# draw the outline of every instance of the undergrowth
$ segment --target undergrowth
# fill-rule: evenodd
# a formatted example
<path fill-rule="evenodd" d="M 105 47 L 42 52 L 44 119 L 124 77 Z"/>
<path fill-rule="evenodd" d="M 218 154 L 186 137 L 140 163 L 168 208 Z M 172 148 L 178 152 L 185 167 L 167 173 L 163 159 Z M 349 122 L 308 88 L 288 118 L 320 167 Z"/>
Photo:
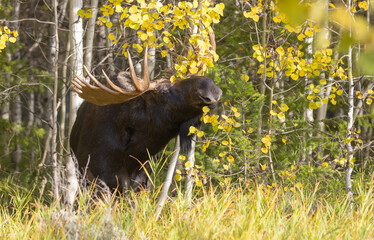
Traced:
<path fill-rule="evenodd" d="M 90 189 L 81 190 L 74 211 L 67 211 L 56 201 L 47 203 L 35 194 L 33 190 L 15 187 L 1 188 L 0 225 L 0 239 L 374 239 L 374 181 L 361 181 L 357 182 L 356 194 L 353 199 L 348 199 L 343 193 L 323 192 L 317 184 L 313 187 L 297 187 L 292 191 L 280 186 L 269 186 L 254 183 L 241 188 L 230 185 L 195 189 L 195 194 L 191 206 L 184 197 L 182 192 L 177 189 L 177 194 L 166 203 L 160 218 L 156 221 L 156 207 L 157 203 L 155 194 L 145 190 L 138 193 L 130 193 L 125 197 L 106 195 L 99 197 L 93 197 Z"/>

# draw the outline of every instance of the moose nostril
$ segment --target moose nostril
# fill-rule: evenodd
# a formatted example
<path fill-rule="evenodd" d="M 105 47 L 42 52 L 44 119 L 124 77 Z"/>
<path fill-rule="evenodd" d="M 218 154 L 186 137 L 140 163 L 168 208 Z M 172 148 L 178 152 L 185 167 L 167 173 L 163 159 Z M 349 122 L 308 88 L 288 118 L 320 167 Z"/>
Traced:
<path fill-rule="evenodd" d="M 200 94 L 200 98 L 205 102 L 203 103 L 212 103 L 216 102 L 216 100 L 206 96 L 201 96 Z"/>

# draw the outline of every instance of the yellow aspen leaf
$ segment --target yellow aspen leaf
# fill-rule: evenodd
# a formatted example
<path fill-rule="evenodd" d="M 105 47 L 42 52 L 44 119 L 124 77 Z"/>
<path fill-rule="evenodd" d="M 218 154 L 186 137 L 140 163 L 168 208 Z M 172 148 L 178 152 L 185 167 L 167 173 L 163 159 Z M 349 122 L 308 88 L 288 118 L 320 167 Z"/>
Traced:
<path fill-rule="evenodd" d="M 112 22 L 107 22 L 105 23 L 106 27 L 111 28 L 113 26 Z"/>
<path fill-rule="evenodd" d="M 277 114 L 274 110 L 270 110 L 270 114 L 274 116 L 278 115 Z"/>
<path fill-rule="evenodd" d="M 226 171 L 227 170 L 229 169 L 228 165 L 224 164 L 223 163 L 223 167 Z"/>
<path fill-rule="evenodd" d="M 207 148 L 208 148 L 210 144 L 210 140 L 209 140 L 204 144 L 203 145 L 203 152 L 205 152 Z"/>
<path fill-rule="evenodd" d="M 313 37 L 313 30 L 311 28 L 307 28 L 309 29 L 305 29 L 307 30 L 304 32 L 306 36 L 311 37 Z"/>
<path fill-rule="evenodd" d="M 234 160 L 234 157 L 231 155 L 230 154 L 227 158 L 227 159 L 231 164 Z"/>
<path fill-rule="evenodd" d="M 290 75 L 292 76 L 290 77 L 294 80 L 297 80 L 299 77 L 299 75 L 294 73 Z"/>
<path fill-rule="evenodd" d="M 302 33 L 303 34 L 299 34 L 297 37 L 299 41 L 304 41 L 306 36 Z"/>
<path fill-rule="evenodd" d="M 196 74 L 198 72 L 198 68 L 196 67 L 191 67 L 190 66 L 189 71 L 191 74 Z"/>
<path fill-rule="evenodd" d="M 138 12 L 138 9 L 136 5 L 132 5 L 129 9 L 129 13 L 134 14 Z"/>
<path fill-rule="evenodd" d="M 317 103 L 311 102 L 309 104 L 309 108 L 313 110 L 318 108 L 316 104 Z"/>
<path fill-rule="evenodd" d="M 129 18 L 132 22 L 136 23 L 137 22 L 141 19 L 139 14 L 131 14 Z"/>
<path fill-rule="evenodd" d="M 190 161 L 186 161 L 185 163 L 185 167 L 188 168 L 190 168 L 192 166 Z"/>
<path fill-rule="evenodd" d="M 249 80 L 249 76 L 248 75 L 242 74 L 240 78 L 242 81 L 247 82 Z"/>
<path fill-rule="evenodd" d="M 227 153 L 226 152 L 223 152 L 219 153 L 220 158 L 221 157 L 224 157 Z"/>
<path fill-rule="evenodd" d="M 333 3 L 329 3 L 329 5 L 331 8 L 335 8 L 335 5 Z"/>
<path fill-rule="evenodd" d="M 318 88 L 314 88 L 313 91 L 315 93 L 319 93 L 321 90 Z"/>
<path fill-rule="evenodd" d="M 362 99 L 363 98 L 363 94 L 359 91 L 356 91 L 356 96 L 358 99 Z"/>
<path fill-rule="evenodd" d="M 341 94 L 342 96 L 343 90 L 343 89 L 340 89 L 335 93 L 340 96 Z"/>
<path fill-rule="evenodd" d="M 162 50 L 164 51 L 161 51 L 161 56 L 164 57 L 168 55 L 168 52 L 166 50 Z"/>
<path fill-rule="evenodd" d="M 6 42 L 7 42 L 9 38 L 7 34 L 3 34 L 2 36 L 1 34 L 0 41 L 5 43 Z"/>
<path fill-rule="evenodd" d="M 372 104 L 372 99 L 371 98 L 367 98 L 366 101 L 367 104 L 370 105 Z"/>
<path fill-rule="evenodd" d="M 202 187 L 203 185 L 201 180 L 196 178 L 195 181 L 196 186 L 198 187 Z"/>
<path fill-rule="evenodd" d="M 261 165 L 261 167 L 262 170 L 266 170 L 267 164 L 266 163 L 262 165 L 263 164 L 259 164 Z"/>
<path fill-rule="evenodd" d="M 281 111 L 284 112 L 288 111 L 289 109 L 288 105 L 284 103 L 283 103 L 280 108 Z"/>
<path fill-rule="evenodd" d="M 183 73 L 186 73 L 187 71 L 187 67 L 184 65 L 182 65 L 179 70 Z"/>
<path fill-rule="evenodd" d="M 205 106 L 202 108 L 202 109 L 204 113 L 208 113 L 210 111 L 209 107 Z"/>
<path fill-rule="evenodd" d="M 328 82 L 324 79 L 321 79 L 319 82 L 321 83 L 319 84 L 326 85 L 327 83 Z"/>
<path fill-rule="evenodd" d="M 295 185 L 295 187 L 300 188 L 304 187 L 303 186 L 303 184 L 299 182 Z"/>
<path fill-rule="evenodd" d="M 186 160 L 186 156 L 182 155 L 179 155 L 179 159 L 183 161 Z"/>
<path fill-rule="evenodd" d="M 144 41 L 148 39 L 148 34 L 147 34 L 143 32 L 142 32 L 140 36 L 139 36 L 142 41 Z"/>
<path fill-rule="evenodd" d="M 280 47 L 276 48 L 276 51 L 280 57 L 283 57 L 285 53 L 285 52 L 282 46 L 278 46 Z"/>
<path fill-rule="evenodd" d="M 121 5 L 116 5 L 115 10 L 115 12 L 119 13 L 123 12 L 123 7 L 122 9 Z"/>
<path fill-rule="evenodd" d="M 181 181 L 182 177 L 180 174 L 176 174 L 175 177 L 176 182 L 177 181 Z"/>
<path fill-rule="evenodd" d="M 18 32 L 19 31 L 15 30 L 13 31 L 13 35 L 15 38 L 18 37 Z M 369 91 L 370 91 L 370 90 L 369 89 Z"/>
<path fill-rule="evenodd" d="M 262 146 L 261 151 L 266 154 L 268 153 L 268 149 L 265 145 L 265 147 L 263 147 Z"/>
<path fill-rule="evenodd" d="M 84 16 L 87 18 L 91 18 L 93 14 L 91 9 L 89 9 L 85 14 Z"/>
<path fill-rule="evenodd" d="M 164 35 L 163 40 L 165 43 L 169 43 L 170 41 L 169 37 L 165 36 Z"/>
<path fill-rule="evenodd" d="M 273 105 L 274 104 L 277 104 L 277 101 L 276 100 L 272 100 Z"/>
<path fill-rule="evenodd" d="M 333 105 L 337 105 L 335 104 L 337 103 L 335 99 L 332 99 L 330 100 Z"/>
<path fill-rule="evenodd" d="M 316 70 L 314 70 L 313 73 L 315 76 L 319 76 L 320 75 L 320 71 Z"/>
<path fill-rule="evenodd" d="M 14 43 L 16 42 L 16 38 L 14 37 L 10 37 L 9 40 L 9 42 Z"/>
<path fill-rule="evenodd" d="M 328 99 L 327 98 L 323 98 L 322 101 L 323 104 L 327 104 L 328 103 Z"/>
<path fill-rule="evenodd" d="M 77 12 L 77 15 L 82 18 L 83 18 L 85 13 L 83 9 L 79 9 Z"/>
<path fill-rule="evenodd" d="M 286 140 L 282 138 L 282 142 L 285 144 L 286 144 Z"/>
<path fill-rule="evenodd" d="M 197 134 L 198 137 L 203 137 L 204 136 L 204 132 L 203 131 L 199 131 Z"/>
<path fill-rule="evenodd" d="M 115 40 L 115 35 L 113 33 L 109 33 L 108 38 L 113 41 Z"/>
<path fill-rule="evenodd" d="M 174 47 L 174 44 L 171 42 L 168 43 L 168 48 L 171 49 Z"/>
<path fill-rule="evenodd" d="M 227 146 L 228 145 L 228 141 L 225 140 L 221 142 L 223 146 L 224 145 Z"/>
<path fill-rule="evenodd" d="M 359 2 L 359 4 L 358 4 L 360 8 L 366 10 L 364 11 L 368 10 L 368 5 L 366 1 L 361 1 L 363 2 Z"/>
<path fill-rule="evenodd" d="M 327 162 L 323 162 L 322 165 L 322 167 L 327 167 L 328 165 L 328 163 Z"/>
<path fill-rule="evenodd" d="M 281 113 L 277 113 L 279 114 L 277 115 L 280 120 L 284 121 L 285 119 L 285 114 L 283 112 L 279 112 Z"/>
<path fill-rule="evenodd" d="M 317 97 L 313 94 L 315 93 L 311 94 L 310 94 L 307 96 L 307 100 L 311 101 L 312 100 L 316 98 Z"/>
<path fill-rule="evenodd" d="M 197 128 L 193 126 L 190 126 L 189 130 L 189 134 L 194 134 L 198 132 Z"/>
<path fill-rule="evenodd" d="M 370 94 L 374 94 L 374 91 L 370 89 L 371 90 L 368 90 L 369 95 Z"/>

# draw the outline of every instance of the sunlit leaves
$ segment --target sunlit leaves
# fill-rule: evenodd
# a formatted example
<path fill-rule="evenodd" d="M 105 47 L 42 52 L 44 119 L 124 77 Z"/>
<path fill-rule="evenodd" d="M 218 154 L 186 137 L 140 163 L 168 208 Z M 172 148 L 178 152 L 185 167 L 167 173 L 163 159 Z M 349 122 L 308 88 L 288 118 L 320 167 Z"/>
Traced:
<path fill-rule="evenodd" d="M 16 38 L 18 37 L 18 33 L 16 30 L 12 31 L 6 26 L 2 27 L 0 27 L 0 52 L 7 46 L 7 42 L 14 43 L 16 42 Z"/>
<path fill-rule="evenodd" d="M 179 43 L 177 39 L 167 31 L 171 29 L 176 36 L 179 36 L 178 31 L 185 31 L 190 28 L 192 24 L 198 28 L 197 33 L 190 37 L 195 39 L 194 43 L 190 43 L 196 51 L 190 51 L 187 56 L 180 55 L 176 57 L 176 62 L 175 66 L 176 74 L 172 79 L 183 79 L 186 74 L 202 74 L 209 67 L 213 67 L 213 62 L 218 60 L 218 55 L 212 50 L 208 34 L 213 23 L 218 23 L 225 7 L 224 3 L 215 4 L 207 0 L 189 2 L 185 1 L 179 2 L 175 5 L 163 3 L 159 1 L 127 0 L 128 5 L 121 4 L 124 0 L 114 0 L 108 2 L 111 4 L 105 4 L 100 7 L 100 12 L 103 17 L 98 17 L 97 23 L 112 29 L 108 36 L 114 45 L 118 42 L 114 38 L 115 35 L 121 36 L 117 32 L 121 31 L 119 26 L 115 26 L 110 20 L 112 15 L 118 14 L 122 25 L 136 31 L 142 43 L 133 44 L 132 47 L 138 52 L 142 52 L 145 46 L 160 48 L 164 46 L 167 48 L 160 50 L 161 54 L 164 58 L 171 50 L 175 55 L 175 45 Z M 83 18 L 88 18 L 92 16 L 92 11 L 80 9 L 77 14 Z M 127 56 L 128 45 L 122 47 L 122 54 Z M 163 35 L 160 39 L 156 37 L 156 31 L 161 31 Z"/>

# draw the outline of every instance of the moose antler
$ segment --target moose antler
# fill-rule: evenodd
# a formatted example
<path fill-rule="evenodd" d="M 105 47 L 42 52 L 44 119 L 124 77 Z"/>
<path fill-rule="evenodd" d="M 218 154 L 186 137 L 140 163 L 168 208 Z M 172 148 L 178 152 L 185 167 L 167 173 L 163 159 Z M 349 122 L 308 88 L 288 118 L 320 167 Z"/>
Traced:
<path fill-rule="evenodd" d="M 131 58 L 129 51 L 128 54 L 128 59 L 130 71 L 131 80 L 134 86 L 135 86 L 135 90 L 131 92 L 126 91 L 125 89 L 121 88 L 113 83 L 103 70 L 102 72 L 108 84 L 111 88 L 105 86 L 101 83 L 90 73 L 88 69 L 84 66 L 86 72 L 90 78 L 97 86 L 94 86 L 81 79 L 78 75 L 74 75 L 77 77 L 71 81 L 74 86 L 74 90 L 79 96 L 87 101 L 97 105 L 104 105 L 115 104 L 125 102 L 137 97 L 143 94 L 144 92 L 155 89 L 157 83 L 150 83 L 148 69 L 148 65 L 147 56 L 148 48 L 146 48 L 145 51 L 143 71 L 143 81 L 139 81 L 135 73 L 134 67 Z M 121 81 L 120 77 L 118 80 Z"/>

